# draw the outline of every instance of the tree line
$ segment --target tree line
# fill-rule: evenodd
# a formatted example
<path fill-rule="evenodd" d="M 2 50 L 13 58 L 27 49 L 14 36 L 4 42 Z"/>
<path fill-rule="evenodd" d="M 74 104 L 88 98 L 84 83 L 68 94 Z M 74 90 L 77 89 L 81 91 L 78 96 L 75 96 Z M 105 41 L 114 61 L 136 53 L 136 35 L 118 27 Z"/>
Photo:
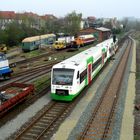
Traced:
<path fill-rule="evenodd" d="M 49 18 L 46 20 L 44 20 L 40 18 L 35 19 L 34 17 L 22 16 L 17 16 L 15 20 L 5 26 L 5 29 L 0 29 L 0 44 L 4 44 L 10 47 L 19 45 L 24 38 L 33 36 L 51 33 L 57 34 L 58 33 L 64 33 L 64 34 L 76 36 L 79 33 L 81 24 L 82 16 L 82 14 L 81 13 L 77 13 L 74 11 L 65 16 L 64 18 L 59 18 L 57 19 L 53 18 Z M 140 32 L 140 20 L 134 20 L 132 21 L 128 19 L 130 18 L 123 18 L 120 22 L 122 23 L 123 27 L 123 28 L 126 32 L 130 30 L 131 29 L 139 30 Z M 112 32 L 116 34 L 121 32 L 121 28 L 117 28 L 119 29 L 112 29 L 112 31 Z M 104 27 L 109 28 L 111 29 L 111 23 L 109 22 L 104 25 Z M 19 18 L 21 21 L 23 22 L 19 22 Z M 1 21 L 1 16 L 0 19 Z"/>
<path fill-rule="evenodd" d="M 10 47 L 13 46 L 19 45 L 24 38 L 38 35 L 50 33 L 54 33 L 54 34 L 58 33 L 62 33 L 72 35 L 74 35 L 78 33 L 80 29 L 80 25 L 82 17 L 82 13 L 78 14 L 74 11 L 73 12 L 68 14 L 63 18 L 55 19 L 51 19 L 51 18 L 44 21 L 45 20 L 40 19 L 36 19 L 36 20 L 31 17 L 26 18 L 22 19 L 22 22 L 20 23 L 19 24 L 18 20 L 14 20 L 14 21 L 6 25 L 5 29 L 0 29 L 0 44 L 5 44 Z M 33 24 L 36 25 L 37 22 L 37 26 L 33 28 Z"/>

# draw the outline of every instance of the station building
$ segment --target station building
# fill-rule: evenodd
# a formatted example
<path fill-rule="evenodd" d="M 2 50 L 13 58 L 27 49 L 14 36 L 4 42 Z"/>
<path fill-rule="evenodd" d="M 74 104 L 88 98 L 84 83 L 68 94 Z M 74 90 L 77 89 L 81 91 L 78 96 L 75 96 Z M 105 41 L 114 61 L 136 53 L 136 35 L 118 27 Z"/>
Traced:
<path fill-rule="evenodd" d="M 98 42 L 101 42 L 109 38 L 111 34 L 111 29 L 106 28 L 102 27 L 98 27 L 100 28 L 88 28 L 80 30 L 79 35 L 91 34 L 95 34 L 94 35 Z"/>

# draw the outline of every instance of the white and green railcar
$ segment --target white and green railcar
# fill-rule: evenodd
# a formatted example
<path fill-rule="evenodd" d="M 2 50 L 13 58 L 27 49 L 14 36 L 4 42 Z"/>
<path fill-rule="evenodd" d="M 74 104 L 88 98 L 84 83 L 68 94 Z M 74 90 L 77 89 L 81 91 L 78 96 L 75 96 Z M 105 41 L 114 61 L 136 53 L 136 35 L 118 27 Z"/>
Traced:
<path fill-rule="evenodd" d="M 114 47 L 115 43 L 113 43 L 113 39 L 109 39 L 101 43 L 96 46 L 91 48 L 61 62 L 53 66 L 51 74 L 51 95 L 52 99 L 64 101 L 71 101 L 81 92 L 84 87 L 88 85 L 101 69 L 105 64 L 108 59 L 114 54 Z"/>

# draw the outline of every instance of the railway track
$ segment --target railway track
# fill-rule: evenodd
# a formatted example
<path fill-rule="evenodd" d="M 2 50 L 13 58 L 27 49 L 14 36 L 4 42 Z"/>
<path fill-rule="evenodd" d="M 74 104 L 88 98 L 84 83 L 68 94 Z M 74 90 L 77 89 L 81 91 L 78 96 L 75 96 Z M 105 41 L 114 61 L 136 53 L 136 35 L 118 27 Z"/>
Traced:
<path fill-rule="evenodd" d="M 5 85 L 11 82 L 26 82 L 30 80 L 35 79 L 35 78 L 45 74 L 49 72 L 49 70 L 52 66 L 53 65 L 57 63 L 58 63 L 58 61 L 54 61 L 56 62 L 53 62 L 50 64 L 45 65 L 41 66 L 31 69 L 17 73 L 15 73 L 17 74 L 12 76 L 12 80 L 8 81 L 1 82 L 1 85 Z M 53 54 L 54 53 L 56 53 L 56 51 L 55 52 L 51 52 L 47 54 L 44 54 L 39 56 L 24 60 L 16 62 L 18 63 L 16 64 L 22 64 L 27 62 L 31 62 L 43 57 L 47 55 L 47 57 Z M 124 41 L 127 38 L 125 37 L 123 38 L 118 42 L 120 45 L 121 47 L 121 45 Z M 59 51 L 57 51 L 57 53 L 62 53 L 63 51 L 67 51 L 69 48 Z M 48 71 L 45 70 L 48 69 Z"/>
<path fill-rule="evenodd" d="M 116 70 L 115 71 L 106 88 L 102 96 L 93 111 L 92 116 L 88 122 L 84 130 L 81 134 L 78 139 L 81 140 L 91 140 L 95 139 L 95 140 L 99 139 L 103 140 L 106 139 L 110 139 L 112 134 L 114 118 L 115 118 L 115 113 L 117 105 L 117 102 L 120 95 L 119 94 L 119 90 L 120 90 L 123 77 L 127 63 L 127 62 L 131 48 L 132 43 L 129 39 L 128 46 L 125 51 L 125 52 L 121 59 L 121 60 L 118 65 Z"/>
<path fill-rule="evenodd" d="M 35 71 L 31 73 L 28 72 L 28 74 L 26 73 L 25 75 L 21 76 L 17 79 L 16 77 L 14 80 L 14 82 L 24 83 L 28 84 L 26 83 L 32 82 L 30 81 L 40 76 L 45 75 L 51 71 L 51 68 L 53 64 L 51 64 L 49 65 L 43 66 L 43 69 L 42 67 L 39 69 L 35 69 Z M 21 105 L 22 110 L 21 108 L 22 111 L 25 106 L 26 106 L 26 107 L 33 103 L 42 96 L 47 93 L 50 88 L 50 84 L 43 84 L 45 85 L 44 90 L 43 88 L 41 92 L 38 92 L 35 88 L 34 94 L 32 94 L 27 97 L 26 96 L 26 101 L 25 101 L 23 106 Z M 7 118 L 3 115 L 5 115 L 5 112 L 1 112 L 0 115 L 1 120 L 2 120 L 2 117 L 4 121 L 5 120 L 6 120 L 8 119 L 4 119 L 5 118 Z M 11 113 L 13 112 L 10 113 L 10 111 L 8 113 L 8 117 L 9 115 L 10 114 L 17 114 L 19 113 L 18 109 L 16 113 L 16 110 L 15 113 Z M 49 83 L 50 82 L 50 78 L 49 76 L 47 80 L 46 78 L 46 83 Z M 3 89 L 3 88 L 8 86 L 9 87 L 7 84 L 5 85 L 1 87 L 0 86 L 0 90 Z M 5 123 L 0 123 L 0 125 L 3 124 Z M 10 110 L 8 108 L 7 107 L 7 110 Z M 12 116 L 11 118 L 13 118 Z"/>
<path fill-rule="evenodd" d="M 47 140 L 45 139 L 50 139 L 52 135 L 58 128 L 63 120 L 68 116 L 75 106 L 84 95 L 84 92 L 89 88 L 85 88 L 85 89 L 83 92 L 83 94 L 81 94 L 72 102 L 64 102 L 50 101 L 50 103 L 48 104 L 41 110 L 28 122 L 17 132 L 10 137 L 9 140 L 27 140 L 25 139 L 32 140 L 37 140 L 42 139 Z"/>
<path fill-rule="evenodd" d="M 85 94 L 84 94 L 88 88 L 88 87 L 84 89 L 84 90 L 74 101 L 69 103 L 65 102 L 58 102 L 52 101 L 47 105 L 40 111 L 36 115 L 36 116 L 31 119 L 30 122 L 28 122 L 17 132 L 8 139 L 12 139 L 17 140 L 19 139 L 24 140 L 24 139 L 33 140 L 44 139 L 49 139 L 52 135 L 57 129 L 58 127 L 64 119 L 68 116 L 71 111 L 79 101 Z"/>
<path fill-rule="evenodd" d="M 12 82 L 28 82 L 37 78 L 50 72 L 53 65 L 59 62 L 57 61 L 58 62 L 54 62 L 50 64 L 48 64 L 41 66 L 31 69 L 27 70 L 28 71 L 23 71 L 19 73 L 15 74 L 17 75 L 12 76 L 10 80 L 5 81 L 1 82 L 1 86 L 0 87 L 2 86 L 6 86 L 8 84 Z"/>
<path fill-rule="evenodd" d="M 42 109 L 40 115 L 36 116 L 38 117 L 33 119 L 35 120 L 31 121 L 31 122 L 28 126 L 28 127 L 24 129 L 16 136 L 15 140 L 21 139 L 22 140 L 26 139 L 29 138 L 27 139 L 37 140 L 41 138 L 43 136 L 45 138 L 47 138 L 51 130 L 52 132 L 56 124 L 59 123 L 58 120 L 60 121 L 60 117 L 62 119 L 64 115 L 68 110 L 68 107 L 70 107 L 70 105 L 69 103 L 65 103 L 49 102 L 51 103 L 46 106 L 46 107 Z M 43 134 L 47 131 L 46 135 Z"/>
<path fill-rule="evenodd" d="M 63 49 L 65 50 L 58 51 L 54 50 L 44 54 L 30 58 L 29 58 L 22 60 L 14 62 L 10 64 L 12 66 L 19 65 L 23 64 L 28 63 L 30 62 L 31 64 L 34 60 L 35 61 L 44 57 L 48 57 L 54 54 L 58 53 L 62 53 L 67 51 L 69 49 Z"/>
<path fill-rule="evenodd" d="M 20 65 L 26 63 L 32 62 L 38 60 L 39 59 L 47 56 L 48 57 L 52 55 L 58 53 L 56 54 L 60 53 L 60 54 L 69 50 L 69 48 L 66 48 L 60 51 L 58 51 L 54 50 L 44 54 L 30 58 L 29 58 L 22 60 L 14 62 L 9 65 L 13 66 Z M 124 41 L 126 39 L 126 35 L 125 37 L 121 38 L 118 43 L 119 43 L 120 46 Z"/>

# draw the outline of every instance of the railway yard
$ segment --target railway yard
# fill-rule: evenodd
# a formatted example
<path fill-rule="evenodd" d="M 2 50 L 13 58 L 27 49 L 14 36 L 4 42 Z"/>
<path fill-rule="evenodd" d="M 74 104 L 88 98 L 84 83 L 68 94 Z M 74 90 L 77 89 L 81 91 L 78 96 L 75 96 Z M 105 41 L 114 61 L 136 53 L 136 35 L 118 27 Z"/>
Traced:
<path fill-rule="evenodd" d="M 2 91 L 12 83 L 17 83 L 28 84 L 22 87 L 22 91 L 26 91 L 31 85 L 35 89 L 28 92 L 29 96 L 17 104 L 15 103 L 12 108 L 4 109 L 0 108 L 0 140 L 40 140 L 83 140 L 81 139 L 90 140 L 134 140 L 140 140 L 140 95 L 139 97 L 140 85 L 139 79 L 140 59 L 139 55 L 140 53 L 140 39 L 140 32 L 133 32 L 119 39 L 118 45 L 118 49 L 116 53 L 106 64 L 88 86 L 87 85 L 74 100 L 70 102 L 52 100 L 50 94 L 51 75 L 50 74 L 52 66 L 62 61 L 95 45 L 94 44 L 79 48 L 75 51 L 67 49 L 59 50 L 55 50 L 50 47 L 46 50 L 42 50 L 41 55 L 28 58 L 30 55 L 29 53 L 21 54 L 20 50 L 18 55 L 13 53 L 13 57 L 8 55 L 10 63 L 14 72 L 12 74 L 11 79 L 0 81 L 0 91 Z"/>

